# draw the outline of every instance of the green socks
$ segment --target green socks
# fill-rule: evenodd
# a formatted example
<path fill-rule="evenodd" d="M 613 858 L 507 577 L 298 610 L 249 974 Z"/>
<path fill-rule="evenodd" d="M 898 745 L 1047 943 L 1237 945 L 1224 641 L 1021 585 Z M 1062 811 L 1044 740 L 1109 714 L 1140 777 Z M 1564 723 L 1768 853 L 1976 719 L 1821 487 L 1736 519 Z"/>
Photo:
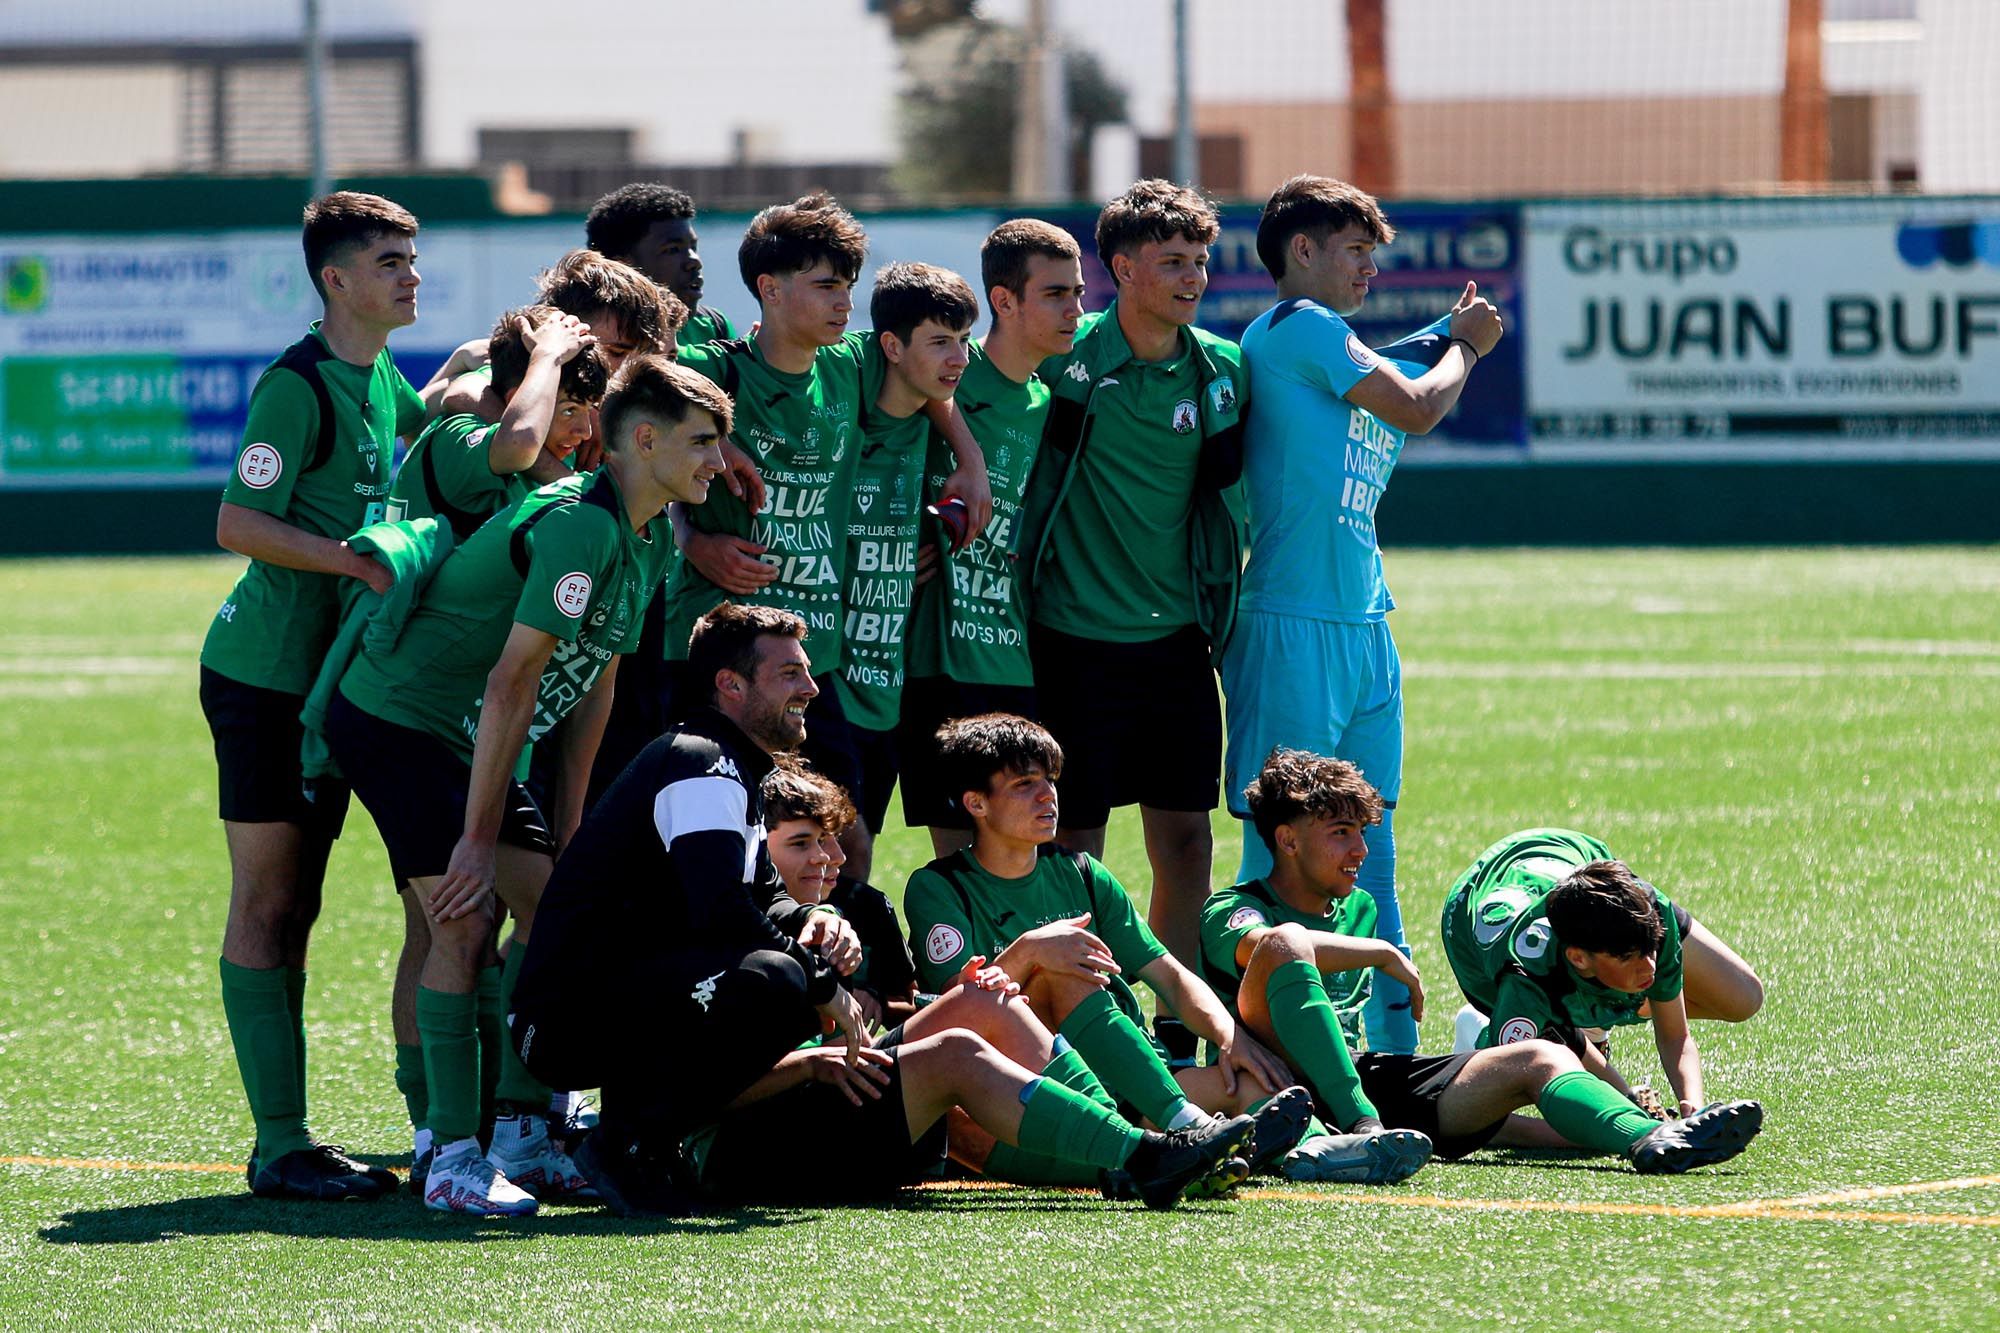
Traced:
<path fill-rule="evenodd" d="M 527 943 L 517 937 L 510 948 L 501 977 L 494 1035 L 499 1041 L 499 1072 L 496 1095 L 499 1102 L 531 1107 L 535 1114 L 545 1114 L 553 1090 L 533 1077 L 522 1063 L 511 1041 L 505 1040 L 504 1015 L 525 961 Z"/>
<path fill-rule="evenodd" d="M 306 971 L 301 968 L 284 967 L 286 994 L 293 1022 L 295 1061 L 295 1086 L 299 1105 L 303 1108 L 306 1104 L 306 1035 L 303 1014 L 303 1001 L 306 988 Z"/>
<path fill-rule="evenodd" d="M 1163 1129 L 1189 1104 L 1146 1035 L 1121 1011 L 1108 991 L 1100 989 L 1078 1004 L 1061 1026 L 1060 1031 L 1106 1088 Z"/>
<path fill-rule="evenodd" d="M 288 968 L 252 969 L 241 967 L 220 959 L 221 990 L 225 1015 L 256 1130 L 256 1154 L 263 1163 L 311 1145 L 306 1129 L 301 1053 L 302 1027 L 290 1001 Z"/>
<path fill-rule="evenodd" d="M 505 1064 L 506 1031 L 504 1022 L 503 985 L 503 970 L 499 965 L 481 968 L 476 978 L 477 1012 L 477 1032 L 481 1057 L 481 1083 L 480 1114 L 482 1128 L 494 1122 L 499 1084 Z"/>
<path fill-rule="evenodd" d="M 981 1170 L 989 1178 L 1031 1185 L 1089 1186 L 1096 1185 L 1096 1168 L 1081 1162 L 1032 1152 L 997 1140 Z M 1054 1052 L 1041 1076 L 1093 1100 L 1107 1109 L 1116 1110 L 1114 1101 L 1069 1042 L 1059 1035 L 1054 1038 Z"/>
<path fill-rule="evenodd" d="M 1600 1152 L 1623 1154 L 1660 1124 L 1641 1110 L 1609 1084 L 1587 1071 L 1573 1070 L 1556 1077 L 1543 1088 L 1536 1102 L 1546 1122 L 1571 1142 Z"/>
<path fill-rule="evenodd" d="M 395 1084 L 405 1103 L 412 1129 L 422 1129 L 427 1125 L 429 1103 L 428 1086 L 425 1074 L 422 1044 L 406 1045 L 398 1043 L 395 1047 Z"/>
<path fill-rule="evenodd" d="M 439 992 L 419 986 L 416 998 L 416 1017 L 422 1045 L 425 1078 L 429 1093 L 428 1126 L 438 1147 L 478 1135 L 479 1127 L 480 1052 L 477 1031 L 477 995 Z"/>
<path fill-rule="evenodd" d="M 1082 1163 L 1094 1168 L 1115 1168 L 1123 1165 L 1142 1141 L 1144 1132 L 1088 1097 L 1047 1078 L 1033 1078 L 1022 1089 L 1023 1112 L 1018 1135 L 1020 1148 L 1025 1152 Z"/>
<path fill-rule="evenodd" d="M 1343 1131 L 1362 1118 L 1377 1118 L 1377 1112 L 1362 1089 L 1334 1008 L 1326 992 L 1319 971 L 1310 961 L 1292 960 L 1274 968 L 1267 985 L 1267 1001 L 1276 1035 L 1295 1068 L 1305 1076 L 1320 1100 Z"/>
<path fill-rule="evenodd" d="M 1088 1097 L 1109 1109 L 1116 1110 L 1116 1102 L 1082 1057 L 1065 1037 L 1056 1034 L 1053 1043 L 1053 1055 L 1041 1075 Z"/>

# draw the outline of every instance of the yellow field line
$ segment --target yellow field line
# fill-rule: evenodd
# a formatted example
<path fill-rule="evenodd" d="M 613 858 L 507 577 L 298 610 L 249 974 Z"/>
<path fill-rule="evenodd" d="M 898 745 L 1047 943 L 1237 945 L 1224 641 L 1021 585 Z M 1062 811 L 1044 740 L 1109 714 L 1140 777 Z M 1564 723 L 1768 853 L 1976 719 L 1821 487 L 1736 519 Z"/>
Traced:
<path fill-rule="evenodd" d="M 1766 1201 L 1765 1206 L 1783 1208 L 1812 1207 L 1896 1197 L 2000 1186 L 2000 1174 L 1878 1187 L 1866 1187 Z"/>
<path fill-rule="evenodd" d="M 2000 1175 L 1864 1188 L 1770 1200 L 1750 1200 L 1727 1204 L 1689 1205 L 1625 1202 L 1454 1198 L 1430 1195 L 1282 1190 L 1269 1188 L 1240 1189 L 1236 1197 L 1261 1201 L 1329 1203 L 1347 1205 L 1494 1212 L 1540 1212 L 1584 1215 L 1680 1218 L 1719 1218 L 2000 1228 L 2000 1216 L 1881 1212 L 1829 1212 L 1822 1209 L 1842 1203 L 2000 1185 Z M 181 1163 L 29 1156 L 0 1156 L 0 1165 L 106 1170 L 235 1174 L 244 1170 L 239 1163 Z M 1016 1188 L 1004 1182 L 972 1179 L 932 1182 L 926 1188 L 939 1191 L 986 1191 Z"/>

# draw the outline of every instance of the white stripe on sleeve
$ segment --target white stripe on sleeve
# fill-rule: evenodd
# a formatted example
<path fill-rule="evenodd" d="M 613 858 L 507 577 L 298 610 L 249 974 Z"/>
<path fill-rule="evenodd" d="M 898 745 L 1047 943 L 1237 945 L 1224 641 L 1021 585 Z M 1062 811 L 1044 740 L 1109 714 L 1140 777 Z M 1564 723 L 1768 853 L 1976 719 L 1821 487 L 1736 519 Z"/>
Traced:
<path fill-rule="evenodd" d="M 654 805 L 654 821 L 663 845 L 670 847 L 676 837 L 703 831 L 720 831 L 742 836 L 746 833 L 748 792 L 738 780 L 718 775 L 706 775 L 672 782 L 656 794 Z"/>

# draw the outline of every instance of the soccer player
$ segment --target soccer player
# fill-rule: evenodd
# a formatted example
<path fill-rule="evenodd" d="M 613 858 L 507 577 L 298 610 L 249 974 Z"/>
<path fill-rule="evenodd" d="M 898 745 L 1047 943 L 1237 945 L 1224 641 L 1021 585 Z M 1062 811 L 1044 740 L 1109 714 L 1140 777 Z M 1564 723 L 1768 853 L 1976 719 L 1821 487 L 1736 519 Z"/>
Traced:
<path fill-rule="evenodd" d="M 306 267 L 324 305 L 324 317 L 265 371 L 252 391 L 243 441 L 219 507 L 217 541 L 251 561 L 219 610 L 202 647 L 200 697 L 214 740 L 232 884 L 220 965 L 223 1008 L 257 1133 L 247 1172 L 251 1189 L 260 1196 L 334 1200 L 377 1197 L 395 1178 L 310 1139 L 307 1127 L 303 1004 L 308 937 L 319 911 L 326 859 L 344 819 L 349 790 L 338 782 L 303 782 L 299 711 L 337 628 L 345 578 L 386 589 L 388 573 L 347 545 L 344 538 L 382 513 L 397 436 L 414 437 L 423 420 L 423 402 L 391 360 L 387 339 L 417 318 L 416 218 L 380 196 L 343 191 L 314 200 L 305 211 L 302 238 Z"/>
<path fill-rule="evenodd" d="M 1033 666 L 1040 714 L 1068 756 L 1062 843 L 1101 857 L 1111 808 L 1138 803 L 1154 879 L 1148 918 L 1154 934 L 1184 963 L 1197 960 L 1199 907 L 1209 888 L 1212 854 L 1209 814 L 1217 804 L 1222 732 L 1211 657 L 1230 637 L 1241 558 L 1241 518 L 1237 493 L 1243 415 L 1250 397 L 1237 346 L 1192 327 L 1207 283 L 1208 247 L 1220 232 L 1215 210 L 1193 190 L 1147 179 L 1104 206 L 1096 226 L 1096 250 L 1118 286 L 1111 308 L 1080 322 L 1072 351 L 1042 366 L 1055 397 L 1027 500 L 1022 562 L 1031 586 Z"/>
<path fill-rule="evenodd" d="M 698 621 L 689 650 L 689 670 L 709 685 L 703 705 L 643 750 L 590 813 L 556 867 L 527 954 L 508 1026 L 521 1058 L 538 1075 L 562 1086 L 603 1088 L 602 1119 L 578 1150 L 578 1161 L 608 1206 L 620 1213 L 685 1213 L 690 1206 L 679 1144 L 793 1049 L 828 1023 L 845 1036 L 845 1062 L 854 1066 L 867 1039 L 862 1014 L 838 977 L 859 965 L 862 950 L 851 928 L 834 913 L 787 897 L 767 854 L 761 788 L 777 753 L 795 750 L 806 735 L 805 712 L 819 694 L 803 644 L 808 632 L 801 618 L 775 608 L 724 604 Z"/>
<path fill-rule="evenodd" d="M 677 530 L 686 559 L 675 567 L 666 592 L 666 652 L 670 661 L 685 660 L 692 625 L 726 598 L 790 610 L 808 624 L 807 654 L 821 673 L 820 696 L 805 756 L 852 794 L 862 786 L 834 682 L 843 659 L 843 577 L 855 471 L 861 449 L 861 426 L 872 338 L 845 332 L 852 307 L 851 292 L 867 250 L 860 224 L 828 195 L 816 194 L 765 209 L 753 219 L 739 248 L 739 270 L 761 306 L 755 337 L 681 348 L 681 361 L 719 383 L 737 403 L 736 437 L 768 484 L 761 508 L 734 494 L 717 494 L 707 505 L 677 515 Z M 945 414 L 958 428 L 947 433 L 962 464 L 950 483 L 981 525 L 990 506 L 980 452 L 954 412 Z M 706 696 L 704 681 L 690 684 L 694 703 Z"/>
<path fill-rule="evenodd" d="M 736 333 L 724 312 L 700 303 L 704 290 L 703 265 L 699 253 L 693 200 L 684 192 L 661 184 L 632 182 L 603 196 L 593 204 L 586 221 L 586 243 L 590 249 L 634 267 L 671 292 L 690 312 L 676 337 L 683 347 L 736 338 Z"/>
<path fill-rule="evenodd" d="M 336 761 L 378 823 L 396 875 L 427 912 L 430 943 L 416 999 L 434 1149 L 423 1194 L 428 1207 L 499 1215 L 533 1212 L 534 1193 L 565 1194 L 582 1184 L 570 1160 L 550 1138 L 545 1114 L 550 1093 L 504 1052 L 491 1154 L 481 1152 L 477 974 L 491 946 L 497 895 L 517 920 L 509 970 L 517 974 L 555 853 L 573 834 L 618 655 L 634 647 L 641 617 L 673 547 L 663 511 L 669 500 L 701 501 L 721 467 L 719 440 L 731 420 L 728 402 L 710 383 L 658 356 L 628 358 L 605 401 L 606 461 L 602 470 L 546 485 L 490 521 L 448 556 L 405 614 L 400 633 L 386 650 L 363 644 L 328 708 L 326 733 Z M 558 743 L 557 782 L 547 817 L 512 776 L 524 742 L 542 737 L 565 716 L 576 719 Z"/>
<path fill-rule="evenodd" d="M 1239 1024 L 1203 982 L 1169 954 L 1136 914 L 1120 883 L 1095 858 L 1055 847 L 1058 812 L 1055 782 L 1062 770 L 1063 752 L 1046 730 L 1018 716 L 986 715 L 950 723 L 939 734 L 940 767 L 975 825 L 974 844 L 913 873 L 905 897 L 921 984 L 930 991 L 942 990 L 977 953 L 1018 981 L 1042 1022 L 1069 1041 L 1111 1093 L 1161 1129 L 1179 1129 L 1204 1119 L 1204 1109 L 1236 1113 L 1257 1108 L 1292 1082 L 1283 1065 Z M 1218 1066 L 1171 1072 L 1145 1033 L 1127 974 L 1145 982 L 1176 1015 L 1220 1052 Z"/>
<path fill-rule="evenodd" d="M 852 924 L 862 951 L 861 965 L 844 981 L 872 1027 L 899 1025 L 915 1013 L 916 973 L 894 904 L 880 890 L 840 873 L 847 859 L 840 840 L 859 816 L 845 790 L 800 762 L 781 755 L 776 767 L 762 782 L 766 844 L 776 873 L 793 900 L 811 906 L 824 904 Z"/>
<path fill-rule="evenodd" d="M 532 487 L 524 475 L 543 454 L 564 462 L 592 432 L 592 418 L 605 389 L 607 372 L 587 323 L 552 306 L 540 305 L 506 312 L 488 339 L 491 387 L 504 406 L 497 424 L 468 413 L 448 415 L 431 423 L 413 443 L 392 484 L 386 515 L 391 521 L 435 515 L 449 523 L 457 540 L 463 541 L 495 513 L 524 497 Z"/>
<path fill-rule="evenodd" d="M 1446 955 L 1468 1002 L 1487 1021 L 1475 1044 L 1496 1047 L 1540 1035 L 1575 1050 L 1587 1069 L 1626 1092 L 1631 1091 L 1609 1062 L 1609 1028 L 1650 1021 L 1663 1068 L 1678 1099 L 1677 1114 L 1690 1117 L 1707 1102 L 1700 1057 L 1687 1021 L 1696 1018 L 1745 1022 L 1762 1007 L 1763 984 L 1747 964 L 1688 911 L 1639 878 L 1598 839 L 1572 830 L 1545 828 L 1515 832 L 1491 846 L 1456 881 L 1445 902 L 1442 925 Z"/>
<path fill-rule="evenodd" d="M 834 684 L 848 726 L 845 736 L 860 783 L 856 801 L 861 818 L 850 825 L 844 840 L 852 876 L 865 880 L 871 871 L 873 840 L 882 827 L 898 774 L 897 735 L 905 676 L 904 648 L 915 574 L 930 426 L 921 408 L 950 401 L 968 364 L 970 333 L 978 312 L 975 294 L 956 273 L 927 264 L 898 262 L 877 273 L 869 310 L 878 357 L 870 357 L 870 370 L 879 368 L 879 387 L 862 414 L 859 454 L 848 515 L 843 606 L 845 662 Z"/>
<path fill-rule="evenodd" d="M 919 568 L 939 571 L 917 584 L 906 634 L 908 666 L 898 741 L 904 815 L 910 827 L 928 827 L 935 855 L 941 857 L 971 844 L 971 825 L 938 774 L 935 747 L 938 728 L 949 720 L 991 712 L 1036 716 L 1025 581 L 1017 576 L 1016 553 L 1021 505 L 1039 450 L 1052 392 L 1036 373 L 1044 361 L 1070 351 L 1082 313 L 1083 282 L 1079 249 L 1070 234 L 1040 219 L 1015 219 L 995 228 L 981 247 L 981 269 L 992 321 L 985 340 L 973 344 L 954 399 L 984 454 L 995 507 L 992 525 L 958 551 L 949 551 L 949 542 L 925 543 L 918 553 Z M 927 465 L 927 494 L 941 495 L 953 462 L 942 442 L 934 439 Z"/>
<path fill-rule="evenodd" d="M 1246 426 L 1244 467 L 1251 541 L 1235 632 L 1221 661 L 1229 740 L 1225 775 L 1233 813 L 1245 820 L 1239 882 L 1254 880 L 1271 866 L 1265 845 L 1235 802 L 1272 749 L 1284 746 L 1351 759 L 1385 798 L 1384 819 L 1366 828 L 1371 850 L 1362 887 L 1376 902 L 1382 939 L 1405 946 L 1395 886 L 1394 811 L 1401 787 L 1403 726 L 1399 660 L 1386 618 L 1392 607 L 1374 527 L 1375 510 L 1407 435 L 1428 433 L 1454 405 L 1478 357 L 1490 351 L 1503 333 L 1499 313 L 1469 284 L 1456 307 L 1418 342 L 1431 366 L 1400 364 L 1367 348 L 1344 321 L 1360 308 L 1376 270 L 1373 251 L 1396 235 L 1373 198 L 1344 182 L 1302 175 L 1281 185 L 1264 207 L 1256 237 L 1259 256 L 1278 283 L 1280 301 L 1245 330 L 1242 347 L 1258 409 Z M 1416 1050 L 1416 1024 L 1400 982 L 1384 974 L 1366 1012 L 1372 1048 L 1405 1053 Z"/>
<path fill-rule="evenodd" d="M 851 1062 L 825 1046 L 792 1050 L 730 1105 L 726 1119 L 690 1140 L 693 1175 L 706 1195 L 725 1202 L 858 1202 L 884 1198 L 939 1171 L 948 1148 L 959 1156 L 965 1126 L 989 1145 L 984 1161 L 998 1160 L 1000 1151 L 1067 1164 L 1076 1177 L 1095 1176 L 1107 1198 L 1139 1197 L 1151 1208 L 1170 1208 L 1184 1195 L 1216 1196 L 1233 1188 L 1248 1172 L 1238 1153 L 1248 1148 L 1258 1128 L 1248 1116 L 1214 1119 L 1164 1135 L 1138 1128 L 1097 1096 L 1072 1086 L 1070 1080 L 1091 1078 L 1074 1051 L 1039 1023 L 1005 972 L 973 957 L 950 993 Z M 771 1149 L 804 1127 L 828 1150 L 807 1164 Z M 1304 1125 L 1303 1090 L 1295 1090 L 1297 1122 Z"/>
<path fill-rule="evenodd" d="M 1530 1037 L 1514 1044 L 1444 1056 L 1372 1052 L 1358 1055 L 1361 1005 L 1376 969 L 1402 979 L 1420 1012 L 1424 995 L 1416 968 L 1399 948 L 1377 937 L 1374 900 L 1353 890 L 1370 851 L 1363 832 L 1382 814 L 1381 797 L 1350 762 L 1280 749 L 1269 757 L 1243 797 L 1274 861 L 1270 875 L 1212 895 L 1203 913 L 1204 972 L 1250 1028 L 1271 1043 L 1312 1083 L 1322 1112 L 1343 1133 L 1311 1135 L 1286 1157 L 1283 1170 L 1291 1179 L 1386 1183 L 1408 1178 L 1431 1157 L 1454 1160 L 1484 1145 L 1574 1146 L 1623 1155 L 1642 1173 L 1673 1173 L 1733 1158 L 1756 1136 L 1763 1113 L 1756 1102 L 1727 1102 L 1663 1126 L 1594 1074 L 1560 1043 Z M 1510 1113 L 1528 1104 L 1540 1108 L 1544 1123 Z"/>

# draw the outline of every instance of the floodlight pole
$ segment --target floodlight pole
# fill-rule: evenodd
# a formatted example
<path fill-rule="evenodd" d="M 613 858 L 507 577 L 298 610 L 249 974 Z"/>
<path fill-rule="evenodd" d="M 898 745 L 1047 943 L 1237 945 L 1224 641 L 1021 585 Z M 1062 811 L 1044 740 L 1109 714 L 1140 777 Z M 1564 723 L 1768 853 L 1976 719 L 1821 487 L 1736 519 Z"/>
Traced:
<path fill-rule="evenodd" d="M 1195 188 L 1199 187 L 1199 165 L 1190 94 L 1190 45 L 1188 0 L 1173 0 L 1174 94 L 1173 172 L 1177 182 Z"/>
<path fill-rule="evenodd" d="M 317 198 L 329 193 L 332 185 L 329 171 L 326 143 L 326 114 L 327 100 L 326 47 L 321 17 L 321 0 L 303 0 L 304 12 L 303 41 L 308 109 L 309 171 L 312 197 Z"/>

